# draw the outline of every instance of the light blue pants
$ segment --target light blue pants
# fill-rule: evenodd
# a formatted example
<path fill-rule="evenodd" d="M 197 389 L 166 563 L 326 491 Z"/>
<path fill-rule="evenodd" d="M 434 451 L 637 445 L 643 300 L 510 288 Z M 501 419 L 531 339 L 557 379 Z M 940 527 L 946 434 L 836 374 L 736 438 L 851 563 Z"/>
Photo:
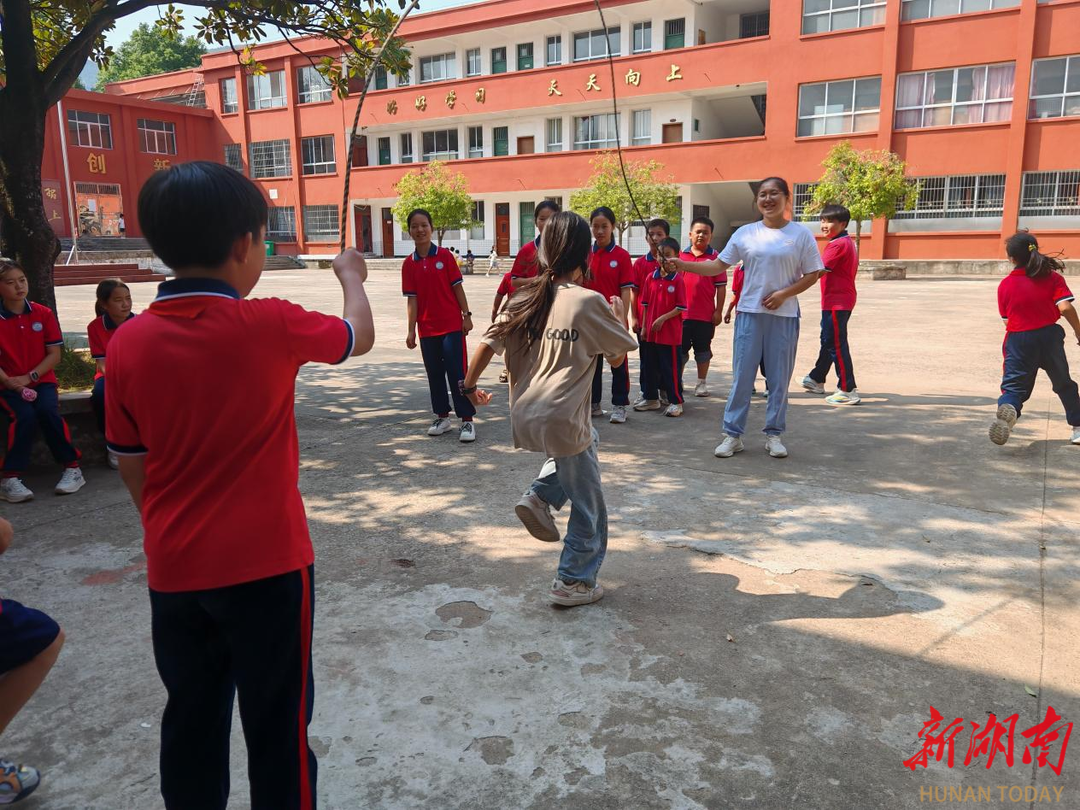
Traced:
<path fill-rule="evenodd" d="M 597 575 L 606 553 L 608 534 L 606 507 L 603 494 L 598 457 L 599 434 L 593 429 L 591 446 L 575 456 L 548 459 L 530 488 L 531 492 L 557 510 L 561 509 L 569 499 L 572 506 L 558 569 L 558 578 L 567 584 L 583 582 L 591 588 L 595 585 Z"/>
<path fill-rule="evenodd" d="M 730 436 L 743 436 L 745 429 L 754 383 L 760 362 L 764 361 L 769 396 L 767 401 L 766 424 L 763 432 L 768 435 L 779 435 L 785 432 L 788 390 L 795 363 L 799 334 L 799 318 L 787 317 L 762 313 L 739 312 L 735 320 L 733 352 L 733 385 L 726 404 L 723 422 L 723 431 Z"/>

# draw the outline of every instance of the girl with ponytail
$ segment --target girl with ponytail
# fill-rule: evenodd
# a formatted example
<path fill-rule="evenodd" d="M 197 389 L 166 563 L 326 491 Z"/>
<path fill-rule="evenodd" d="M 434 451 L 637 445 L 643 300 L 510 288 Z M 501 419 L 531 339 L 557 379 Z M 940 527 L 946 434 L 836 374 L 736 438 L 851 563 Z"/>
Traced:
<path fill-rule="evenodd" d="M 1080 446 L 1080 393 L 1076 382 L 1071 379 L 1064 347 L 1064 329 L 1056 322 L 1063 316 L 1070 325 L 1080 345 L 1080 319 L 1072 303 L 1074 297 L 1060 272 L 1065 266 L 1059 259 L 1041 253 L 1035 236 L 1019 231 L 1006 241 L 1006 252 L 1015 269 L 1000 283 L 998 290 L 999 313 L 1006 325 L 1003 376 L 996 417 L 989 430 L 990 439 L 999 446 L 1006 443 L 1025 403 L 1031 395 L 1039 368 L 1046 372 L 1065 409 L 1066 419 L 1072 430 L 1071 443 Z"/>
<path fill-rule="evenodd" d="M 594 368 L 605 359 L 613 366 L 620 366 L 637 343 L 624 326 L 626 314 L 621 296 L 604 297 L 581 286 L 587 281 L 591 244 L 589 224 L 574 212 L 556 213 L 542 232 L 538 253 L 539 274 L 522 287 L 495 323 L 488 330 L 472 358 L 460 392 L 476 406 L 488 405 L 492 394 L 477 388 L 478 379 L 495 354 L 505 354 L 510 373 L 510 416 L 515 447 L 544 453 L 548 460 L 514 510 L 530 534 L 547 543 L 561 540 L 550 510 L 571 501 L 572 506 L 557 574 L 549 592 L 551 602 L 565 606 L 588 604 L 601 598 L 603 590 L 596 580 L 607 546 L 607 518 L 597 453 L 599 438 L 591 423 L 591 393 Z"/>

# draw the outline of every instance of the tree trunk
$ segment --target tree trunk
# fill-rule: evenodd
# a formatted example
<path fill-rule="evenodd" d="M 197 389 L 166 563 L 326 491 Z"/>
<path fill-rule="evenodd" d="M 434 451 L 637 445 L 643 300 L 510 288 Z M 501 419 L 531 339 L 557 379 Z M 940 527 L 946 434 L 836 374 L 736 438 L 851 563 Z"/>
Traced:
<path fill-rule="evenodd" d="M 855 221 L 855 248 L 858 256 L 860 250 L 861 230 L 861 220 L 857 219 Z"/>

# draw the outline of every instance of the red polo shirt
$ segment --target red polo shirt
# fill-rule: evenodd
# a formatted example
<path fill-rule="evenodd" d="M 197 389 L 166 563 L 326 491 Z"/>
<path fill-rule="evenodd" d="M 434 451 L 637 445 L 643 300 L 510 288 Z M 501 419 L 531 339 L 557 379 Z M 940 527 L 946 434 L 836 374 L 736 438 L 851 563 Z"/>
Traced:
<path fill-rule="evenodd" d="M 88 324 L 87 329 L 88 339 L 91 356 L 94 360 L 106 360 L 107 347 L 114 333 L 122 324 L 115 324 L 107 314 L 103 314 Z M 105 376 L 98 370 L 95 374 L 95 380 Z M 123 322 L 125 323 L 135 317 L 135 313 L 129 313 L 128 318 Z"/>
<path fill-rule="evenodd" d="M 515 258 L 510 273 L 511 278 L 529 279 L 536 276 L 538 272 L 538 256 L 539 236 L 537 239 L 524 245 Z"/>
<path fill-rule="evenodd" d="M 999 283 L 998 294 L 999 314 L 1006 322 L 1007 332 L 1031 331 L 1053 324 L 1062 316 L 1057 305 L 1065 301 L 1073 301 L 1074 297 L 1061 274 L 1054 270 L 1036 279 L 1029 278 L 1023 268 L 1016 268 Z"/>
<path fill-rule="evenodd" d="M 507 272 L 503 277 L 497 289 L 497 295 L 502 295 L 507 297 L 512 296 L 515 291 L 512 285 L 512 276 L 511 272 Z"/>
<path fill-rule="evenodd" d="M 727 286 L 726 270 L 713 278 L 689 273 L 683 274 L 684 278 L 688 306 L 684 318 L 688 320 L 707 321 L 711 323 L 716 309 L 715 303 L 716 289 Z M 710 245 L 701 256 L 693 254 L 691 246 L 687 246 L 680 254 L 679 258 L 688 262 L 697 262 L 712 261 L 718 259 L 718 254 Z"/>
<path fill-rule="evenodd" d="M 402 267 L 402 290 L 404 296 L 417 298 L 417 323 L 418 333 L 421 338 L 439 336 L 462 330 L 463 316 L 452 287 L 462 283 L 462 276 L 452 253 L 447 249 L 437 247 L 433 242 L 428 253 L 424 258 L 414 252 L 404 260 Z"/>
<path fill-rule="evenodd" d="M 241 300 L 234 289 L 217 279 L 189 278 L 163 282 L 151 307 L 113 336 L 107 357 L 107 442 L 114 454 L 145 456 L 142 518 L 150 588 L 170 592 L 223 587 L 282 574 L 310 565 L 314 557 L 298 483 L 298 443 L 294 415 L 295 380 L 298 369 L 307 362 L 341 363 L 351 355 L 354 341 L 352 326 L 342 319 L 308 311 L 281 299 Z"/>
<path fill-rule="evenodd" d="M 14 314 L 0 304 L 0 368 L 8 377 L 26 375 L 45 358 L 47 346 L 63 346 L 63 337 L 55 314 L 51 308 L 25 300 L 23 313 Z M 55 373 L 51 370 L 40 376 L 38 383 L 57 383 Z"/>
<path fill-rule="evenodd" d="M 682 345 L 682 317 L 678 315 L 664 322 L 656 333 L 651 329 L 653 321 L 674 309 L 684 313 L 687 308 L 687 298 L 685 284 L 686 274 L 676 273 L 665 277 L 658 268 L 646 280 L 641 302 L 643 309 L 642 334 L 650 342 L 665 345 Z"/>
<path fill-rule="evenodd" d="M 845 230 L 827 242 L 822 255 L 822 261 L 826 271 L 820 279 L 821 299 L 821 307 L 822 311 L 841 310 L 852 311 L 856 302 L 856 275 L 859 263 L 858 255 L 855 249 L 854 243 Z"/>
<path fill-rule="evenodd" d="M 621 295 L 622 289 L 631 289 L 635 286 L 632 261 L 628 252 L 612 241 L 606 248 L 600 249 L 594 242 L 590 258 L 590 268 L 591 278 L 584 286 L 601 294 L 607 300 Z"/>
<path fill-rule="evenodd" d="M 637 315 L 640 323 L 644 318 L 644 314 L 641 307 L 642 297 L 646 280 L 658 267 L 657 261 L 653 253 L 648 253 L 634 261 L 632 268 L 632 274 L 635 286 L 638 291 L 637 301 L 638 305 L 638 310 Z M 649 340 L 647 336 L 643 339 Z"/>
<path fill-rule="evenodd" d="M 741 263 L 733 269 L 733 276 L 731 288 L 733 298 L 732 302 L 737 305 L 742 290 L 744 279 L 744 270 Z"/>

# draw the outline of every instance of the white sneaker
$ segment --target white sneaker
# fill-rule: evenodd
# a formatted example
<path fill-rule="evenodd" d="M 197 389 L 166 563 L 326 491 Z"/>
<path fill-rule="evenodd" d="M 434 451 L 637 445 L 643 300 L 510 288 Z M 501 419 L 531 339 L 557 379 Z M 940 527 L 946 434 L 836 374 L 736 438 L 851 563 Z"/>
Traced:
<path fill-rule="evenodd" d="M 1011 430 L 1017 421 L 1018 415 L 1014 406 L 1007 404 L 1003 404 L 998 407 L 995 420 L 991 425 L 989 429 L 989 436 L 992 442 L 998 445 L 1002 445 L 1006 444 L 1011 434 Z"/>
<path fill-rule="evenodd" d="M 664 412 L 665 416 L 672 417 L 680 417 L 683 413 L 683 405 L 676 403 L 671 403 Z"/>
<path fill-rule="evenodd" d="M 784 458 L 788 456 L 788 451 L 781 441 L 780 437 L 776 435 L 767 435 L 765 443 L 765 448 L 771 457 L 776 458 Z"/>
<path fill-rule="evenodd" d="M 55 493 L 59 495 L 72 494 L 81 489 L 86 483 L 85 479 L 80 468 L 74 467 L 65 469 L 60 479 L 55 486 Z"/>
<path fill-rule="evenodd" d="M 849 392 L 838 390 L 833 394 L 825 398 L 825 402 L 834 405 L 855 405 L 860 403 L 861 399 L 856 388 Z"/>
<path fill-rule="evenodd" d="M 28 489 L 20 478 L 16 477 L 0 478 L 0 498 L 10 503 L 17 503 L 27 501 L 33 499 L 34 493 Z"/>
<path fill-rule="evenodd" d="M 600 418 L 604 416 L 605 412 L 603 409 L 601 404 L 592 404 L 591 416 L 594 418 Z"/>
<path fill-rule="evenodd" d="M 1071 440 L 1071 444 L 1076 445 L 1080 445 L 1080 427 L 1074 427 L 1073 430 Z"/>
<path fill-rule="evenodd" d="M 567 607 L 588 604 L 598 601 L 604 595 L 603 587 L 597 583 L 591 588 L 584 583 L 568 584 L 557 578 L 553 582 L 549 594 L 550 601 L 555 604 Z"/>
<path fill-rule="evenodd" d="M 705 379 L 699 379 L 695 387 L 694 394 L 697 397 L 709 397 L 710 393 Z"/>
<path fill-rule="evenodd" d="M 621 405 L 613 406 L 613 410 L 609 421 L 614 424 L 621 424 L 626 422 L 626 407 Z"/>
<path fill-rule="evenodd" d="M 119 469 L 119 460 L 117 455 L 111 451 L 108 451 L 108 463 L 111 468 L 115 470 Z"/>
<path fill-rule="evenodd" d="M 550 506 L 533 492 L 529 491 L 524 494 L 515 507 L 515 513 L 524 526 L 533 537 L 544 542 L 559 542 L 561 537 L 550 510 Z"/>
<path fill-rule="evenodd" d="M 439 436 L 451 431 L 452 429 L 452 425 L 449 419 L 440 417 L 435 419 L 427 431 L 427 435 L 432 436 Z"/>
<path fill-rule="evenodd" d="M 801 380 L 801 384 L 804 389 L 812 393 L 819 394 L 824 394 L 825 392 L 824 384 L 814 380 L 808 375 Z"/>
<path fill-rule="evenodd" d="M 474 424 L 471 422 L 462 422 L 459 435 L 459 441 L 465 443 L 474 442 L 476 438 L 476 434 Z"/>
<path fill-rule="evenodd" d="M 714 456 L 721 458 L 728 458 L 739 452 L 744 451 L 744 446 L 741 436 L 725 435 L 723 440 L 714 450 Z"/>
<path fill-rule="evenodd" d="M 670 404 L 667 397 L 666 393 L 660 390 L 659 395 L 659 401 L 662 408 L 666 408 Z"/>
<path fill-rule="evenodd" d="M 647 400 L 642 398 L 635 402 L 632 408 L 636 411 L 651 411 L 658 410 L 662 407 L 659 400 Z"/>

